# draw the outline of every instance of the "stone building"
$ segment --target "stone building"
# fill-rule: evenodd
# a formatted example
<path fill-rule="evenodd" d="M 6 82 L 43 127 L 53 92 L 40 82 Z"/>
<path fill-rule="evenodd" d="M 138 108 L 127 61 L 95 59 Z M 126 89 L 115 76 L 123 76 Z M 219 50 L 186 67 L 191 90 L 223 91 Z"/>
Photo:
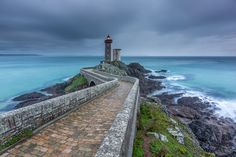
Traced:
<path fill-rule="evenodd" d="M 113 49 L 113 61 L 121 61 L 121 55 L 120 57 L 121 51 L 120 53 L 121 49 Z"/>
<path fill-rule="evenodd" d="M 104 62 L 107 63 L 111 63 L 113 61 L 121 61 L 121 55 L 119 54 L 121 54 L 120 50 L 121 52 L 121 49 L 113 49 L 113 52 L 112 49 L 112 38 L 108 35 L 107 35 L 104 41 L 105 45 L 105 51 Z"/>
<path fill-rule="evenodd" d="M 105 57 L 104 61 L 107 63 L 110 63 L 112 60 L 112 46 L 111 48 L 112 40 L 111 38 L 108 34 L 107 37 L 106 37 L 104 42 L 105 44 Z"/>

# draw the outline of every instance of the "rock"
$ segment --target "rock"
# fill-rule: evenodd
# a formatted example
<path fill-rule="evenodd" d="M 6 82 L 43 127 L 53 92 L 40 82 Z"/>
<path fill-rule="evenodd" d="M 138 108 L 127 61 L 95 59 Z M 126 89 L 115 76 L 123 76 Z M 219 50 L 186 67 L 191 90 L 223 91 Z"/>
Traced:
<path fill-rule="evenodd" d="M 168 106 L 168 105 L 172 105 L 175 104 L 174 99 L 178 97 L 182 96 L 182 93 L 170 94 L 169 94 L 165 92 L 165 93 L 160 94 L 162 95 L 155 95 L 155 97 L 159 98 L 161 101 L 161 103 Z"/>
<path fill-rule="evenodd" d="M 188 107 L 180 105 L 172 105 L 168 106 L 168 111 L 173 115 L 179 117 L 188 119 L 193 120 L 199 119 L 201 117 L 200 113 L 195 110 L 195 109 Z"/>
<path fill-rule="evenodd" d="M 53 95 L 54 96 L 59 96 L 65 94 L 65 90 L 64 90 L 69 84 L 71 79 L 73 79 L 72 77 L 70 80 L 62 83 L 58 83 L 52 86 L 42 89 L 41 91 L 43 91 Z"/>
<path fill-rule="evenodd" d="M 38 99 L 45 96 L 44 94 L 36 92 L 34 92 L 30 93 L 24 94 L 14 98 L 13 101 L 18 101 L 33 100 Z"/>
<path fill-rule="evenodd" d="M 166 73 L 168 71 L 163 69 L 162 70 L 156 71 L 154 72 L 161 73 Z"/>
<path fill-rule="evenodd" d="M 212 106 L 208 103 L 210 102 L 203 102 L 200 98 L 196 97 L 183 97 L 179 99 L 178 100 L 178 104 L 180 104 L 184 106 L 188 106 L 193 108 L 196 109 L 200 109 L 198 108 L 205 109 L 210 107 Z"/>
<path fill-rule="evenodd" d="M 170 120 L 172 123 L 173 124 L 177 124 L 177 123 L 174 119 L 170 118 Z"/>
<path fill-rule="evenodd" d="M 236 152 L 235 144 L 235 140 L 234 140 L 236 133 L 236 128 L 235 124 L 224 121 L 223 119 L 219 121 L 220 120 L 214 120 L 212 119 L 208 120 L 200 119 L 202 120 L 197 120 L 192 122 L 189 126 L 199 141 L 204 150 L 211 152 L 213 152 L 221 156 L 227 155 Z"/>
<path fill-rule="evenodd" d="M 168 140 L 166 136 L 162 134 L 154 132 L 148 132 L 147 135 L 151 135 L 155 137 L 157 139 L 161 140 L 163 142 L 168 142 Z"/>
<path fill-rule="evenodd" d="M 126 71 L 119 68 L 120 67 L 121 67 L 122 62 L 115 61 L 117 62 L 113 62 L 113 64 L 109 64 L 105 63 L 101 64 L 96 67 L 97 69 L 102 71 L 108 73 L 121 76 L 127 76 L 127 75 Z M 124 68 L 123 66 L 125 65 L 123 65 L 122 68 L 127 69 L 129 68 Z"/>
<path fill-rule="evenodd" d="M 150 73 L 151 71 L 144 68 L 141 64 L 137 63 L 131 63 L 127 66 L 131 69 L 135 69 L 141 72 L 142 73 Z"/>
<path fill-rule="evenodd" d="M 40 99 L 29 99 L 21 102 L 17 104 L 16 104 L 14 108 L 16 109 L 31 105 L 37 103 L 38 103 L 45 100 L 52 98 L 51 96 L 43 96 L 45 97 L 41 97 Z"/>
<path fill-rule="evenodd" d="M 157 76 L 151 75 L 147 77 L 150 79 L 165 79 L 167 77 L 163 76 Z"/>
<path fill-rule="evenodd" d="M 174 127 L 176 128 L 167 128 L 168 132 L 177 139 L 177 140 L 180 144 L 184 144 L 184 136 L 181 131 L 178 127 Z"/>
<path fill-rule="evenodd" d="M 145 74 L 152 72 L 146 69 L 141 65 L 138 63 L 132 63 L 126 66 L 122 63 L 120 63 L 116 66 L 123 68 L 122 69 L 126 71 L 126 73 L 130 76 L 135 77 L 139 79 L 140 89 L 140 95 L 144 97 L 145 97 L 149 94 L 157 90 L 164 88 L 161 84 L 161 82 L 152 80 L 145 78 Z"/>

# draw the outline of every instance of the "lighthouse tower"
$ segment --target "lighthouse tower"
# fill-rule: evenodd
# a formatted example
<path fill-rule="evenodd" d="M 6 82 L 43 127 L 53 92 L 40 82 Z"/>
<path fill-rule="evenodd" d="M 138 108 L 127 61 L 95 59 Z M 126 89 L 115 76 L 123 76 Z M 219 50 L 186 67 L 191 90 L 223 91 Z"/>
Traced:
<path fill-rule="evenodd" d="M 105 44 L 105 60 L 103 60 L 107 63 L 110 63 L 112 60 L 112 46 L 111 48 L 112 41 L 111 37 L 108 35 L 107 35 L 104 42 Z"/>

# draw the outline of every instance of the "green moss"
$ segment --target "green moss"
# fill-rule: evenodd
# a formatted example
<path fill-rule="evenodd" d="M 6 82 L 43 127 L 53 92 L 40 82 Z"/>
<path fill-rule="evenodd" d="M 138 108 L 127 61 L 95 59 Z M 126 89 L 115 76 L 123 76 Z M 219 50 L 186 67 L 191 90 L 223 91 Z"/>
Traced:
<path fill-rule="evenodd" d="M 134 144 L 133 156 L 138 157 L 143 157 L 144 153 L 142 146 L 143 142 L 143 139 L 142 134 L 140 130 L 138 130 L 137 133 L 136 138 Z"/>
<path fill-rule="evenodd" d="M 88 81 L 87 80 L 84 76 L 80 75 L 78 75 L 74 77 L 71 82 L 70 85 L 69 85 L 65 88 L 65 92 L 68 93 L 73 92 L 79 89 L 83 88 L 83 86 L 87 86 L 88 85 Z"/>
<path fill-rule="evenodd" d="M 160 105 L 153 103 L 147 102 L 145 102 L 141 104 L 140 113 L 138 117 L 138 132 L 135 140 L 134 151 L 134 155 L 132 156 L 138 157 L 143 155 L 142 153 L 138 154 L 138 150 L 142 150 L 143 153 L 143 147 L 142 142 L 145 137 L 147 138 L 146 132 L 155 132 L 160 133 L 166 136 L 168 140 L 168 142 L 164 142 L 154 138 L 155 137 L 149 137 L 149 149 L 148 151 L 153 155 L 151 156 L 170 157 L 200 157 L 198 156 L 207 157 L 206 154 L 210 154 L 202 150 L 201 147 L 193 142 L 194 141 L 192 135 L 186 127 L 186 126 L 173 117 L 170 117 L 173 119 L 178 122 L 174 125 L 169 116 L 166 113 L 162 111 Z M 179 143 L 178 143 L 177 139 L 170 134 L 166 129 L 171 127 L 172 128 L 177 127 L 179 127 L 185 138 L 185 144 L 183 145 Z"/>
<path fill-rule="evenodd" d="M 1 151 L 6 148 L 12 145 L 25 138 L 31 137 L 32 135 L 32 130 L 27 129 L 18 134 L 11 137 L 12 138 L 6 139 L 5 139 L 3 143 L 1 143 L 0 147 L 0 151 Z"/>

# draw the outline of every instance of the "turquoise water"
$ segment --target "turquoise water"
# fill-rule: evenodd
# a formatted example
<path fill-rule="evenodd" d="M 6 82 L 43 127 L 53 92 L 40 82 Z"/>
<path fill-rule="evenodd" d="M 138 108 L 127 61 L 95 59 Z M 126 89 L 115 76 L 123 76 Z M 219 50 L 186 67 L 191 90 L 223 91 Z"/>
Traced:
<path fill-rule="evenodd" d="M 147 68 L 154 70 L 166 69 L 169 73 L 165 74 L 168 77 L 163 82 L 168 88 L 160 92 L 182 92 L 188 95 L 199 96 L 203 98 L 216 103 L 222 109 L 219 113 L 223 115 L 227 115 L 231 117 L 235 117 L 236 105 L 236 57 L 124 57 L 122 58 L 125 63 L 138 62 L 142 64 Z M 61 82 L 65 79 L 79 73 L 80 67 L 93 66 L 102 60 L 102 57 L 60 57 L 50 56 L 52 57 L 44 56 L 0 56 L 0 109 L 4 110 L 9 107 L 8 100 L 14 96 L 28 92 L 40 89 L 58 82 Z M 153 72 L 154 76 L 159 74 Z M 155 94 L 161 93 L 159 92 L 153 93 Z"/>

